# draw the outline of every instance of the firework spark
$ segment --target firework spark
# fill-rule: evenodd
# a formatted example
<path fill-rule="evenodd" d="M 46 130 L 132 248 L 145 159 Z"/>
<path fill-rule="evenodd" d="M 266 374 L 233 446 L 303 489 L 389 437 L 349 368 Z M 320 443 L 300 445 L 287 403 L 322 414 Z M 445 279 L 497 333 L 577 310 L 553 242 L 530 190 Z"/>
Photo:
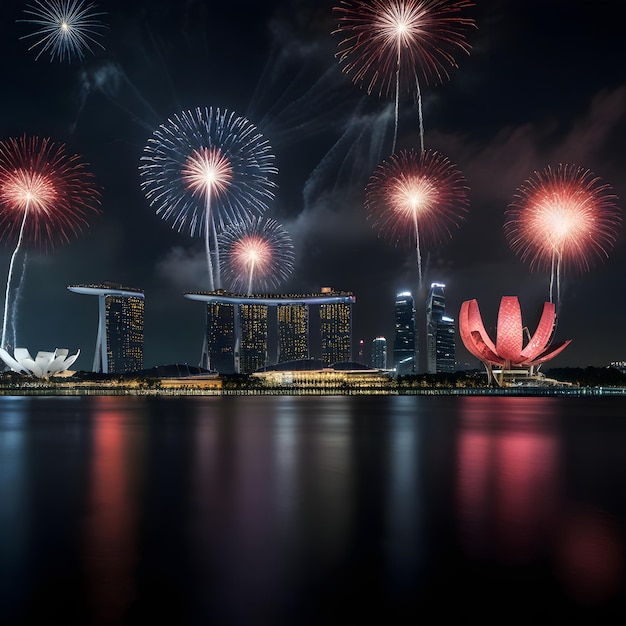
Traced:
<path fill-rule="evenodd" d="M 23 244 L 31 242 L 51 249 L 56 243 L 69 241 L 71 237 L 80 234 L 87 225 L 87 218 L 90 213 L 98 212 L 100 192 L 95 184 L 93 175 L 86 170 L 78 155 L 66 156 L 63 145 L 54 143 L 47 139 L 25 136 L 19 139 L 11 138 L 0 143 L 0 231 L 5 238 L 17 241 L 10 262 L 5 295 L 2 347 L 5 346 L 10 293 L 15 259 Z"/>
<path fill-rule="evenodd" d="M 210 291 L 220 287 L 220 266 L 217 233 L 230 221 L 242 221 L 252 213 L 262 214 L 273 197 L 274 182 L 270 179 L 277 171 L 273 164 L 274 159 L 268 142 L 248 120 L 231 112 L 208 108 L 198 108 L 174 116 L 153 133 L 144 150 L 140 172 L 143 178 L 141 185 L 151 205 L 156 207 L 156 213 L 180 232 L 186 230 L 193 236 L 204 236 L 209 274 Z"/>
<path fill-rule="evenodd" d="M 24 36 L 20 39 L 34 39 L 34 43 L 30 45 L 29 50 L 39 48 L 36 60 L 45 52 L 49 52 L 52 62 L 56 57 L 61 61 L 67 60 L 71 61 L 74 56 L 82 60 L 86 51 L 92 52 L 92 44 L 104 49 L 103 45 L 95 38 L 103 35 L 99 30 L 107 27 L 95 18 L 105 13 L 92 11 L 97 6 L 93 3 L 87 3 L 82 0 L 50 0 L 46 2 L 35 0 L 35 5 L 27 5 L 23 12 L 34 17 L 17 21 L 36 25 L 38 29 L 34 32 Z"/>
<path fill-rule="evenodd" d="M 621 224 L 621 214 L 610 186 L 604 183 L 589 170 L 575 165 L 559 164 L 556 169 L 549 167 L 541 172 L 536 172 L 518 188 L 510 205 L 505 214 L 504 232 L 511 247 L 524 261 L 529 261 L 531 269 L 550 268 L 550 302 L 553 302 L 553 290 L 556 282 L 557 302 L 560 298 L 560 286 L 561 270 L 568 267 L 584 272 L 589 270 L 593 261 L 606 259 L 614 246 Z"/>
<path fill-rule="evenodd" d="M 220 234 L 220 245 L 224 251 L 223 261 L 224 277 L 234 291 L 245 290 L 249 295 L 254 290 L 265 293 L 273 289 L 286 280 L 293 270 L 294 254 L 291 238 L 281 225 L 271 219 L 256 218 L 240 222 L 233 223 Z"/>
<path fill-rule="evenodd" d="M 411 150 L 392 155 L 378 166 L 367 185 L 365 205 L 367 216 L 385 237 L 396 244 L 405 243 L 416 247 L 419 282 L 422 282 L 421 245 L 427 241 L 436 243 L 452 236 L 452 227 L 458 227 L 460 221 L 464 219 L 468 206 L 467 187 L 464 177 L 446 157 L 434 151 L 416 152 Z"/>
<path fill-rule="evenodd" d="M 339 44 L 337 56 L 344 72 L 352 77 L 354 83 L 365 85 L 368 93 L 378 89 L 379 95 L 395 94 L 396 108 L 396 128 L 392 153 L 395 149 L 400 91 L 416 91 L 423 151 L 423 125 L 421 105 L 420 74 L 425 83 L 442 81 L 449 78 L 449 68 L 456 68 L 455 53 L 459 52 L 469 53 L 470 47 L 465 38 L 465 33 L 468 27 L 474 26 L 474 20 L 460 15 L 463 10 L 475 4 L 469 0 L 344 0 L 334 10 L 339 13 L 339 25 L 334 32 L 344 37 Z"/>

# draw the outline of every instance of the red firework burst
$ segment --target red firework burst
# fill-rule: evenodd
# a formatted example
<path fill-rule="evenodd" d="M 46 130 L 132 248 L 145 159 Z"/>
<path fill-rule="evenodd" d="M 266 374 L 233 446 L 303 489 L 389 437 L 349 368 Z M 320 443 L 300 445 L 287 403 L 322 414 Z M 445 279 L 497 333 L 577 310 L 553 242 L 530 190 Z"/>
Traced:
<path fill-rule="evenodd" d="M 72 235 L 79 235 L 87 225 L 87 214 L 99 212 L 100 192 L 95 183 L 93 175 L 85 169 L 78 155 L 66 156 L 63 145 L 54 143 L 47 139 L 25 136 L 18 139 L 13 138 L 0 142 L 0 229 L 4 238 L 14 240 L 22 236 L 23 240 L 53 248 L 56 243 L 68 241 Z"/>
<path fill-rule="evenodd" d="M 418 236 L 422 240 L 437 242 L 451 236 L 453 227 L 458 227 L 468 210 L 467 188 L 465 178 L 448 158 L 432 150 L 419 153 L 411 150 L 392 155 L 378 166 L 367 185 L 365 205 L 367 216 L 385 237 L 396 244 L 415 244 Z"/>
<path fill-rule="evenodd" d="M 238 268 L 240 272 L 247 274 L 254 269 L 260 274 L 265 274 L 271 266 L 272 258 L 272 250 L 268 241 L 256 235 L 249 235 L 234 243 L 231 252 L 231 258 L 234 265 Z"/>
<path fill-rule="evenodd" d="M 506 212 L 504 231 L 511 248 L 525 261 L 529 260 L 531 268 L 556 268 L 568 266 L 586 272 L 594 259 L 605 260 L 614 246 L 621 224 L 621 214 L 610 186 L 604 183 L 589 170 L 573 165 L 560 165 L 555 169 L 549 167 L 530 178 L 517 190 L 513 200 Z"/>
<path fill-rule="evenodd" d="M 448 69 L 457 67 L 454 55 L 459 51 L 469 53 L 470 47 L 465 38 L 467 28 L 475 25 L 474 19 L 461 16 L 462 9 L 474 6 L 474 2 L 463 0 L 345 0 L 333 9 L 340 14 L 338 27 L 334 32 L 345 37 L 339 44 L 337 56 L 344 72 L 352 77 L 355 83 L 364 84 L 369 94 L 377 87 L 381 95 L 397 92 L 398 84 L 410 91 L 415 87 L 418 71 L 424 78 L 425 82 L 449 79 Z"/>
<path fill-rule="evenodd" d="M 294 257 L 291 238 L 281 225 L 272 219 L 255 218 L 246 221 L 233 223 L 219 234 L 220 247 L 224 250 L 223 271 L 225 280 L 233 289 L 244 290 L 248 293 L 252 293 L 252 289 L 271 290 L 286 279 L 293 269 Z"/>

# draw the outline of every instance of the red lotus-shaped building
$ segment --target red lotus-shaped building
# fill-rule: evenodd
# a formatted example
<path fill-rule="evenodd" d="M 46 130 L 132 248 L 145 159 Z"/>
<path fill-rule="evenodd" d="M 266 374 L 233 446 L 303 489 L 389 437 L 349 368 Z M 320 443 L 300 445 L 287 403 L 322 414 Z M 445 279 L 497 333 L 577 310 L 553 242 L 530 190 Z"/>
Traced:
<path fill-rule="evenodd" d="M 542 314 L 535 332 L 524 347 L 524 328 L 522 324 L 521 308 L 517 296 L 504 296 L 501 300 L 497 323 L 497 333 L 495 345 L 486 332 L 476 299 L 462 302 L 459 319 L 459 328 L 461 337 L 466 349 L 484 363 L 491 382 L 493 366 L 500 368 L 502 375 L 505 371 L 526 370 L 529 374 L 533 374 L 533 368 L 551 359 L 562 351 L 572 340 L 566 340 L 551 346 L 550 342 L 555 328 L 556 317 L 555 304 L 545 301 Z"/>

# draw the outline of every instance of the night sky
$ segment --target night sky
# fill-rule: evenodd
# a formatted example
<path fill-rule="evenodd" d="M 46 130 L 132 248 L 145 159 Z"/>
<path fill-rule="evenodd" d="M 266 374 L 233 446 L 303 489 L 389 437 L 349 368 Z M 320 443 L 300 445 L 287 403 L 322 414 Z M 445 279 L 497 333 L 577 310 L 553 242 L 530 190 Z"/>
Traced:
<path fill-rule="evenodd" d="M 183 292 L 207 289 L 203 240 L 176 232 L 153 211 L 140 188 L 139 163 L 146 142 L 159 125 L 178 112 L 197 107 L 220 107 L 248 117 L 271 143 L 278 169 L 276 197 L 267 215 L 281 222 L 293 238 L 296 257 L 294 272 L 279 292 L 317 292 L 322 285 L 355 293 L 358 302 L 354 308 L 354 345 L 363 338 L 368 360 L 370 340 L 379 335 L 393 338 L 394 298 L 398 290 L 418 291 L 414 250 L 394 247 L 380 239 L 364 215 L 364 188 L 377 163 L 392 152 L 393 102 L 356 87 L 337 64 L 336 2 L 321 0 L 176 0 L 100 1 L 104 48 L 70 63 L 37 56 L 20 37 L 32 32 L 34 25 L 21 22 L 27 2 L 3 0 L 0 6 L 0 139 L 36 134 L 66 144 L 68 153 L 79 153 L 102 188 L 102 210 L 82 236 L 48 254 L 29 249 L 17 328 L 18 344 L 34 352 L 62 347 L 83 351 L 75 367 L 90 370 L 96 337 L 97 300 L 66 291 L 67 285 L 111 281 L 145 290 L 146 300 L 144 365 L 199 362 L 204 328 L 204 307 L 182 297 Z M 423 86 L 425 146 L 443 152 L 463 173 L 470 189 L 468 218 L 447 244 L 423 246 L 424 285 L 444 281 L 449 315 L 456 318 L 462 301 L 477 297 L 487 327 L 493 327 L 501 295 L 519 295 L 525 322 L 532 331 L 548 294 L 549 274 L 534 272 L 512 252 L 503 234 L 504 213 L 517 188 L 537 170 L 563 163 L 584 166 L 611 185 L 623 209 L 626 196 L 626 69 L 621 0 L 481 0 L 466 13 L 478 27 L 467 32 L 471 55 L 457 54 L 458 66 L 447 83 Z M 556 339 L 574 340 L 551 366 L 603 365 L 626 358 L 626 312 L 624 239 L 622 233 L 608 260 L 582 275 L 565 270 Z M 419 148 L 417 112 L 411 97 L 401 100 L 398 149 Z M 0 255 L 3 288 L 14 241 L 7 241 Z M 475 364 L 458 339 L 457 359 Z"/>

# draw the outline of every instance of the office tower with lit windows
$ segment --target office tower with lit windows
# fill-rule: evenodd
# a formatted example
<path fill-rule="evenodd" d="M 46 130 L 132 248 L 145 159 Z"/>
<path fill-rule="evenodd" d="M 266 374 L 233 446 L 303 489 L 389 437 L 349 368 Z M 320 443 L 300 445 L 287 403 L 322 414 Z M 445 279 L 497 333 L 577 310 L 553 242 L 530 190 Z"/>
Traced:
<path fill-rule="evenodd" d="M 329 366 L 339 362 L 351 361 L 352 322 L 351 309 L 351 304 L 343 302 L 333 302 L 320 305 L 321 352 L 322 363 Z"/>
<path fill-rule="evenodd" d="M 283 362 L 309 358 L 309 308 L 307 304 L 277 304 L 277 311 L 278 341 L 278 362 Z"/>
<path fill-rule="evenodd" d="M 320 334 L 320 351 L 325 364 L 331 365 L 343 361 L 349 361 L 351 356 L 351 308 L 356 299 L 352 293 L 323 288 L 320 293 L 275 295 L 261 294 L 235 294 L 220 290 L 184 294 L 185 298 L 203 302 L 208 305 L 220 303 L 233 306 L 234 324 L 234 368 L 237 373 L 251 373 L 268 366 L 269 338 L 277 337 L 278 362 L 306 359 L 310 358 L 310 307 L 319 308 Z M 215 323 L 215 317 L 207 316 L 206 338 L 212 337 L 214 331 L 208 326 Z M 205 339 L 203 362 L 209 361 L 210 342 Z M 212 368 L 223 374 L 229 373 L 216 363 Z M 269 307 L 276 307 L 276 315 L 269 316 Z M 268 327 L 275 320 L 277 327 Z"/>
<path fill-rule="evenodd" d="M 265 367 L 268 363 L 268 305 L 259 303 L 247 303 L 239 305 L 239 372 L 245 374 L 251 373 Z"/>
<path fill-rule="evenodd" d="M 373 368 L 380 369 L 386 369 L 387 365 L 387 342 L 385 337 L 377 337 L 372 341 L 371 352 L 371 364 Z"/>
<path fill-rule="evenodd" d="M 437 373 L 453 373 L 456 371 L 455 328 L 455 320 L 444 315 L 438 323 L 436 337 L 436 365 Z"/>
<path fill-rule="evenodd" d="M 207 303 L 206 344 L 203 353 L 205 357 L 202 367 L 225 374 L 235 373 L 235 321 L 236 306 L 232 303 L 225 303 L 217 301 Z"/>
<path fill-rule="evenodd" d="M 99 319 L 93 367 L 93 372 L 110 373 L 123 373 L 141 370 L 143 365 L 144 321 L 144 293 L 140 290 L 127 288 L 113 283 L 105 283 L 101 285 L 77 285 L 67 287 L 70 291 L 81 294 L 98 296 L 99 306 Z"/>
<path fill-rule="evenodd" d="M 395 302 L 395 328 L 393 354 L 393 365 L 397 375 L 407 375 L 416 374 L 418 370 L 418 359 L 417 336 L 415 321 L 415 314 L 414 301 L 411 293 L 407 291 L 397 294 Z"/>
<path fill-rule="evenodd" d="M 427 370 L 429 374 L 446 373 L 453 373 L 455 369 L 455 325 L 453 319 L 445 315 L 445 297 L 444 292 L 445 284 L 439 283 L 432 283 L 426 301 L 426 329 L 427 351 Z"/>

